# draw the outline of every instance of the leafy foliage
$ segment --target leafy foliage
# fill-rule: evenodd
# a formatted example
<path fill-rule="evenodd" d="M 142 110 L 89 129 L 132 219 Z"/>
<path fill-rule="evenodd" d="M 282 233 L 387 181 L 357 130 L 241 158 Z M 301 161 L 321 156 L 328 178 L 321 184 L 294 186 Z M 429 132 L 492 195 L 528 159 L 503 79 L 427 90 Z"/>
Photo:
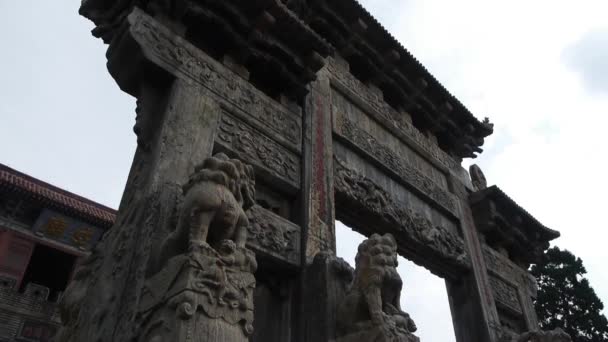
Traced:
<path fill-rule="evenodd" d="M 570 334 L 574 342 L 593 342 L 608 341 L 608 320 L 601 312 L 604 306 L 585 277 L 586 272 L 581 259 L 566 250 L 561 250 L 557 247 L 553 247 L 546 252 L 542 262 L 532 267 L 531 272 L 536 277 L 539 287 L 538 296 L 535 306 L 542 330 L 551 330 L 559 327 Z"/>

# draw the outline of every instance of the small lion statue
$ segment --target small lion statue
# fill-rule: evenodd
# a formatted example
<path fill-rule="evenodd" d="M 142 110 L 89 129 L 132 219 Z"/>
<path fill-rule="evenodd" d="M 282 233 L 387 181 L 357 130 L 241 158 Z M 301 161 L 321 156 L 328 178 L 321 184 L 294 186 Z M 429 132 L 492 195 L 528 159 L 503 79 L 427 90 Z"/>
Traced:
<path fill-rule="evenodd" d="M 197 167 L 183 188 L 184 196 L 176 229 L 165 239 L 161 251 L 161 260 L 167 260 L 173 256 L 186 252 L 192 245 L 209 245 L 217 249 L 221 248 L 220 244 L 227 240 L 233 240 L 237 247 L 244 248 L 247 240 L 247 227 L 249 223 L 245 211 L 254 204 L 255 184 L 252 167 L 236 159 L 232 159 L 221 153 L 207 159 Z"/>
<path fill-rule="evenodd" d="M 359 246 L 355 261 L 356 265 L 354 280 L 350 290 L 338 309 L 337 326 L 338 342 L 368 341 L 373 342 L 418 342 L 419 338 L 411 334 L 417 330 L 415 323 L 406 312 L 402 311 L 400 307 L 400 295 L 402 288 L 402 281 L 396 269 L 398 264 L 397 255 L 397 246 L 395 238 L 390 234 L 381 235 L 374 234 Z"/>

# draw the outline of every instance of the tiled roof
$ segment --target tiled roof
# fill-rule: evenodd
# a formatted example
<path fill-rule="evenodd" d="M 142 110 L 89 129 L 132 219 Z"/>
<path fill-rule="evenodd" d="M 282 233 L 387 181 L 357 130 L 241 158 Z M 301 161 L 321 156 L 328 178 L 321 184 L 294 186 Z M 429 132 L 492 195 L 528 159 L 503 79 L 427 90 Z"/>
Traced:
<path fill-rule="evenodd" d="M 111 226 L 115 221 L 117 211 L 93 201 L 67 191 L 20 172 L 0 163 L 0 189 L 4 189 L 30 198 L 50 208 L 56 209 L 67 214 L 73 215 L 99 225 L 106 228 Z"/>
<path fill-rule="evenodd" d="M 557 231 L 549 228 L 541 223 L 527 211 L 520 206 L 497 186 L 494 185 L 473 193 L 470 196 L 471 203 L 476 203 L 489 197 L 494 199 L 518 214 L 528 221 L 533 228 L 543 236 L 541 237 L 549 241 L 558 238 L 561 234 Z"/>

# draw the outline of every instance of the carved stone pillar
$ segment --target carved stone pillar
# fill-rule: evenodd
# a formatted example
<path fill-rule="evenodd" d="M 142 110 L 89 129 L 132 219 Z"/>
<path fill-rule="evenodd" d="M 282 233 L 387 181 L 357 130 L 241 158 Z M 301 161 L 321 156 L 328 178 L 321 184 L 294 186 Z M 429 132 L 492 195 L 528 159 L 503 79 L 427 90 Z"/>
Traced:
<path fill-rule="evenodd" d="M 317 74 L 318 80 L 312 83 L 310 92 L 306 99 L 305 124 L 304 167 L 304 201 L 306 210 L 304 220 L 305 231 L 304 248 L 306 261 L 310 261 L 318 252 L 326 252 L 335 253 L 336 248 L 335 244 L 333 172 L 331 94 L 330 83 L 327 71 L 324 69 Z"/>
<path fill-rule="evenodd" d="M 213 140 L 219 119 L 219 104 L 207 95 L 207 91 L 181 78 L 176 78 L 157 66 L 158 58 L 149 52 L 154 49 L 142 38 L 143 32 L 152 28 L 143 26 L 139 15 L 132 15 L 129 24 L 120 37 L 115 37 L 108 51 L 108 67 L 121 88 L 137 98 L 138 106 L 135 131 L 138 135 L 138 145 L 115 225 L 107 232 L 90 257 L 79 269 L 66 295 L 64 307 L 64 318 L 66 326 L 61 335 L 60 341 L 128 341 L 140 332 L 137 317 L 142 297 L 141 293 L 147 278 L 154 271 L 150 266 L 157 255 L 154 251 L 170 229 L 180 192 L 180 185 L 185 184 L 195 166 L 212 154 Z"/>
<path fill-rule="evenodd" d="M 184 187 L 184 197 L 174 229 L 162 242 L 156 252 L 160 255 L 156 264 L 150 267 L 161 270 L 146 279 L 142 292 L 137 319 L 142 327 L 136 340 L 144 342 L 177 341 L 247 341 L 253 330 L 253 292 L 255 288 L 254 272 L 258 268 L 254 253 L 246 248 L 248 220 L 244 210 L 253 205 L 254 199 L 253 172 L 251 166 L 244 166 L 239 160 L 232 160 L 222 153 L 206 160 L 195 172 Z"/>
<path fill-rule="evenodd" d="M 446 279 L 446 283 L 457 341 L 478 342 L 497 342 L 500 335 L 500 324 L 483 254 L 482 247 L 468 202 L 468 195 L 467 186 L 460 177 L 451 174 L 450 181 L 454 192 L 458 197 L 461 216 L 461 224 L 463 237 L 471 262 L 471 272 L 462 276 L 458 280 Z"/>

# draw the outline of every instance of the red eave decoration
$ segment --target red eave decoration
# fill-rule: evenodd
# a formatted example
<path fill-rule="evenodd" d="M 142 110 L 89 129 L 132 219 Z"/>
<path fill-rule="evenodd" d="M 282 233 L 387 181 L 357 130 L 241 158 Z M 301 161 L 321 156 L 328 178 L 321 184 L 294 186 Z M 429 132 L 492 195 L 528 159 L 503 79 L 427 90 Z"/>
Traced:
<path fill-rule="evenodd" d="M 11 192 L 14 192 L 40 202 L 46 206 L 78 217 L 99 225 L 104 228 L 110 228 L 115 221 L 117 211 L 105 206 L 52 185 L 20 172 L 0 163 L 0 189 L 5 189 Z"/>

